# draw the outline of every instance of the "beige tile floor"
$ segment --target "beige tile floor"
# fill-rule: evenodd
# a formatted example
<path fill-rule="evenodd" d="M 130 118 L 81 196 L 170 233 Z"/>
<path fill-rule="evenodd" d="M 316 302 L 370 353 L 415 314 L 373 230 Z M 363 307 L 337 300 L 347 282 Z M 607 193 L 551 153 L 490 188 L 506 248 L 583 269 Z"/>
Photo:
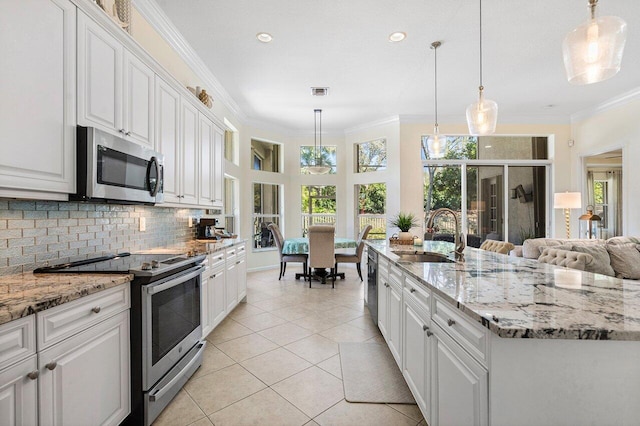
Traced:
<path fill-rule="evenodd" d="M 343 267 L 347 279 L 336 281 L 335 289 L 315 282 L 310 290 L 308 284 L 293 277 L 299 266 L 291 263 L 286 276 L 279 282 L 277 269 L 247 275 L 247 303 L 242 303 L 207 337 L 208 343 L 201 367 L 156 421 L 154 425 L 186 426 L 261 425 L 427 425 L 416 405 L 348 403 L 344 400 L 338 342 L 379 342 L 384 340 L 372 322 L 363 300 L 365 282 L 360 282 L 355 268 Z"/>

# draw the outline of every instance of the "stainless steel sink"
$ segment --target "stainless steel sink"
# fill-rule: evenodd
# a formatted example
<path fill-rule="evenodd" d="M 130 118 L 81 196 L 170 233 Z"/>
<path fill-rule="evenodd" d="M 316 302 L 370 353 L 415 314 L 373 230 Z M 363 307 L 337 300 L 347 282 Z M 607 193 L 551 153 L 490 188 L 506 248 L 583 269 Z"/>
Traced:
<path fill-rule="evenodd" d="M 391 252 L 399 257 L 401 262 L 443 263 L 454 263 L 454 261 L 445 255 L 440 253 L 430 252 L 417 251 L 413 252 L 409 251 L 393 251 Z"/>

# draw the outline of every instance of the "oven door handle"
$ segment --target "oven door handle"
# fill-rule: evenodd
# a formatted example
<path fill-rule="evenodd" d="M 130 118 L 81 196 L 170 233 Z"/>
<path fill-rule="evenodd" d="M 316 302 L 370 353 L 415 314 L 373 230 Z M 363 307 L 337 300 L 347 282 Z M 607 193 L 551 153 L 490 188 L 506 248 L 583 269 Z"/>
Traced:
<path fill-rule="evenodd" d="M 203 266 L 199 266 L 195 268 L 190 273 L 178 276 L 168 281 L 154 285 L 149 285 L 143 287 L 146 289 L 147 294 L 152 295 L 168 289 L 175 286 L 179 285 L 189 280 L 202 274 L 204 268 Z"/>
<path fill-rule="evenodd" d="M 185 371 L 189 371 L 192 366 L 200 359 L 199 355 L 203 352 L 206 345 L 206 341 L 202 341 L 197 344 L 198 349 L 197 351 L 187 365 L 183 368 L 181 373 L 172 378 L 166 385 L 152 394 L 149 395 L 149 400 L 154 401 L 160 399 L 164 396 L 164 394 L 173 389 L 176 383 L 182 379 Z"/>

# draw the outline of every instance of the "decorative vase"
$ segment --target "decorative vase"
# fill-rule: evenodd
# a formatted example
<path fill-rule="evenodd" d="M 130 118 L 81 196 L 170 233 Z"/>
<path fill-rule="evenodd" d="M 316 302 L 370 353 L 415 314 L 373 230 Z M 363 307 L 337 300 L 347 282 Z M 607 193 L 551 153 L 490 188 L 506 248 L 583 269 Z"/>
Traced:
<path fill-rule="evenodd" d="M 400 232 L 398 236 L 398 239 L 401 240 L 409 240 L 413 241 L 413 235 L 409 232 Z"/>

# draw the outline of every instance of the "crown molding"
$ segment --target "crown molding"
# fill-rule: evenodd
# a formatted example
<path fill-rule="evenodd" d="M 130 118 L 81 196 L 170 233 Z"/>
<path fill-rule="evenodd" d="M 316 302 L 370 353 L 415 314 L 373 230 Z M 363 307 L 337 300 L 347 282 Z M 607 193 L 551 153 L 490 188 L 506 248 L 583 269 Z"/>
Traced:
<path fill-rule="evenodd" d="M 156 2 L 155 0 L 133 0 L 133 4 L 137 10 L 159 34 L 176 52 L 195 73 L 203 80 L 203 84 L 208 85 L 207 90 L 213 92 L 218 101 L 222 102 L 241 122 L 245 121 L 246 117 L 240 109 L 238 105 L 214 75 Z"/>
<path fill-rule="evenodd" d="M 571 124 L 582 121 L 612 109 L 620 107 L 634 101 L 640 100 L 640 87 L 639 87 L 610 99 L 593 107 L 578 112 L 571 115 Z"/>

